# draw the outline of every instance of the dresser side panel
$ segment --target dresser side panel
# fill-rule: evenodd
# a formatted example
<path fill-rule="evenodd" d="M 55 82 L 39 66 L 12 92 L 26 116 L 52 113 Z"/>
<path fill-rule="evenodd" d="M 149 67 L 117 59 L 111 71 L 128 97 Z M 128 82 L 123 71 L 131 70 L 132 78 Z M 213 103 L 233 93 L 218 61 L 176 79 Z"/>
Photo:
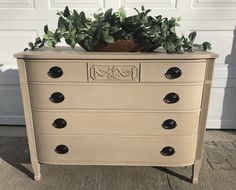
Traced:
<path fill-rule="evenodd" d="M 30 99 L 29 94 L 29 90 L 27 82 L 27 76 L 25 66 L 25 61 L 22 59 L 17 59 L 18 68 L 19 72 L 20 85 L 23 103 L 23 106 L 25 118 L 26 128 L 28 140 L 30 155 L 33 170 L 35 174 L 35 180 L 40 180 L 41 176 L 40 171 L 40 166 L 38 162 L 38 159 L 36 147 L 34 132 L 32 116 Z"/>
<path fill-rule="evenodd" d="M 205 76 L 205 82 L 203 88 L 203 92 L 202 96 L 201 107 L 202 111 L 200 113 L 199 123 L 198 132 L 198 136 L 196 154 L 196 160 L 201 160 L 202 155 L 203 151 L 204 143 L 204 138 L 205 134 L 206 126 L 208 111 L 209 104 L 210 98 L 211 88 L 213 72 L 215 59 L 207 59 L 206 71 Z"/>

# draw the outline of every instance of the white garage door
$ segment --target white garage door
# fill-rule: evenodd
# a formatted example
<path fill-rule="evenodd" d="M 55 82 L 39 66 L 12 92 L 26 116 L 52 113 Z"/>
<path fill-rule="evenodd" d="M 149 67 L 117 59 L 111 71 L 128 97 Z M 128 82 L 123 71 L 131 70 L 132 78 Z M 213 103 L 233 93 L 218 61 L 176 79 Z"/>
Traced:
<path fill-rule="evenodd" d="M 55 14 L 57 10 L 62 9 L 67 5 L 71 8 L 75 8 L 79 11 L 84 10 L 88 15 L 100 8 L 112 8 L 117 9 L 123 5 L 129 14 L 134 13 L 132 7 L 139 7 L 143 5 L 147 8 L 153 9 L 152 14 L 161 14 L 168 17 L 175 16 L 173 17 L 182 16 L 181 26 L 183 34 L 196 29 L 198 33 L 198 41 L 206 40 L 211 42 L 214 51 L 220 54 L 220 58 L 218 60 L 215 68 L 213 85 L 208 122 L 208 128 L 236 128 L 236 68 L 236 34 L 235 30 L 236 20 L 236 0 L 0 0 L 0 50 L 1 54 L 0 59 L 0 124 L 24 124 L 23 113 L 18 80 L 16 63 L 12 53 L 22 51 L 28 42 L 34 39 L 38 35 L 42 35 L 44 25 L 49 24 L 50 28 L 55 28 L 57 19 Z"/>

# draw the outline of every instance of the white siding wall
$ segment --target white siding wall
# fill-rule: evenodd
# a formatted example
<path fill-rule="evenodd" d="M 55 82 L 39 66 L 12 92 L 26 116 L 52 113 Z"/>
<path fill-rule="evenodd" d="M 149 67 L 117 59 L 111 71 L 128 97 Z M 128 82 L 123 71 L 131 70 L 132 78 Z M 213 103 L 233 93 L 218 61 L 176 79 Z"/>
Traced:
<path fill-rule="evenodd" d="M 19 83 L 17 73 L 16 61 L 13 57 L 13 53 L 23 50 L 28 41 L 34 40 L 37 35 L 42 35 L 44 25 L 48 23 L 50 28 L 54 28 L 57 25 L 55 11 L 62 9 L 67 5 L 71 8 L 75 8 L 79 11 L 84 10 L 88 16 L 99 8 L 107 9 L 111 7 L 117 9 L 121 6 L 125 7 L 129 14 L 134 13 L 132 7 L 139 7 L 143 5 L 147 8 L 153 9 L 152 14 L 161 14 L 168 17 L 175 16 L 173 17 L 182 16 L 181 26 L 181 30 L 184 34 L 196 29 L 198 36 L 197 40 L 200 42 L 204 40 L 210 41 L 213 47 L 213 51 L 219 53 L 220 57 L 217 61 L 215 69 L 208 122 L 208 128 L 236 128 L 236 103 L 235 99 L 236 95 L 236 34 L 235 30 L 236 22 L 236 0 L 141 0 L 0 0 L 0 50 L 1 54 L 0 59 L 0 124 L 24 124 L 22 105 L 19 88 Z"/>

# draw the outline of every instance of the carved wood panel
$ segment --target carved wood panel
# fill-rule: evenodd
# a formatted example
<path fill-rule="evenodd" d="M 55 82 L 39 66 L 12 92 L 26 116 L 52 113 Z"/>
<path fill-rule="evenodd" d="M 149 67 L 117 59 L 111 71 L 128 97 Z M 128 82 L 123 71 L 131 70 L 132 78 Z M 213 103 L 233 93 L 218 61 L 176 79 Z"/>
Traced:
<path fill-rule="evenodd" d="M 88 77 L 90 82 L 112 81 L 113 82 L 139 82 L 139 64 L 137 63 L 125 64 L 121 63 L 123 64 L 95 64 L 89 63 L 89 77 Z"/>

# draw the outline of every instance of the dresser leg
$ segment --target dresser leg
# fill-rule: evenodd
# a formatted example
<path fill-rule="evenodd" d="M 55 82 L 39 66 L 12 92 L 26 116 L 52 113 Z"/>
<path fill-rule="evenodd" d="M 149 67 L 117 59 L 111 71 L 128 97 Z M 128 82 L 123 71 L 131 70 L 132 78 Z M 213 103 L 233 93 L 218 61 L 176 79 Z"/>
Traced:
<path fill-rule="evenodd" d="M 195 160 L 194 164 L 192 170 L 193 168 L 192 178 L 192 182 L 193 184 L 197 184 L 198 182 L 198 178 L 201 166 L 201 160 Z"/>
<path fill-rule="evenodd" d="M 32 161 L 32 166 L 34 174 L 34 179 L 35 181 L 39 181 L 41 179 L 40 164 L 37 162 L 33 163 Z"/>

